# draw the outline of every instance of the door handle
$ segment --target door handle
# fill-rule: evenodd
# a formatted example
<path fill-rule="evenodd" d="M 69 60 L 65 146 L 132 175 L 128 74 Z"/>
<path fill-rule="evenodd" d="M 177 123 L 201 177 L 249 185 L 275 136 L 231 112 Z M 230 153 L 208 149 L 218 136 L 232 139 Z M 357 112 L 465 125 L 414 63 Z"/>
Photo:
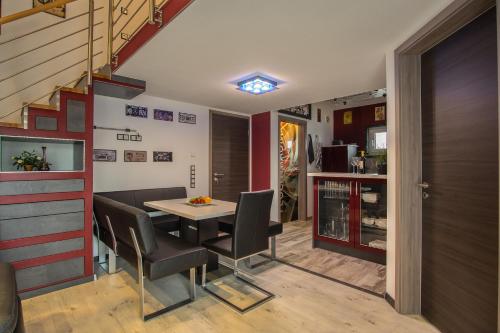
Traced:
<path fill-rule="evenodd" d="M 224 175 L 225 174 L 219 173 L 214 172 L 213 176 L 216 177 L 223 177 Z"/>
<path fill-rule="evenodd" d="M 422 189 L 426 189 L 430 188 L 430 186 L 427 182 L 423 182 L 416 185 Z"/>

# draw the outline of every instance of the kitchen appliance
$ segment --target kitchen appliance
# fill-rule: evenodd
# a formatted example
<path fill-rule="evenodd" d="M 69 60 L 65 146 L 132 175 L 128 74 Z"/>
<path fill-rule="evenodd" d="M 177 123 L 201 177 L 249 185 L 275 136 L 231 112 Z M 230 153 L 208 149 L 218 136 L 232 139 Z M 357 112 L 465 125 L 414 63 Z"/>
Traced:
<path fill-rule="evenodd" d="M 326 146 L 322 147 L 322 171 L 325 172 L 344 172 L 342 173 L 352 172 L 352 168 L 351 161 L 352 157 L 356 156 L 358 146 L 355 144 L 344 144 L 342 145 L 338 145 Z"/>

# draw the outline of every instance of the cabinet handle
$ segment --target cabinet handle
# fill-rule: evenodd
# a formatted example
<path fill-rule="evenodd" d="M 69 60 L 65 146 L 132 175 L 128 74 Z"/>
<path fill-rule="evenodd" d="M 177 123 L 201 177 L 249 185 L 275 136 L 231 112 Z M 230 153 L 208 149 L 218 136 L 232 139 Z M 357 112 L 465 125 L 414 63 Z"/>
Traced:
<path fill-rule="evenodd" d="M 355 194 L 357 197 L 358 193 L 358 187 L 356 183 L 355 188 Z"/>

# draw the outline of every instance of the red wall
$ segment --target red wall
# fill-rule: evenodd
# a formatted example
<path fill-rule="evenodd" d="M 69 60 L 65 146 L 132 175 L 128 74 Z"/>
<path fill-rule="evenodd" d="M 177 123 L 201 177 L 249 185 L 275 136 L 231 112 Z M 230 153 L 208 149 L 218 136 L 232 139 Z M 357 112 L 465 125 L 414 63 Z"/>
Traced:
<path fill-rule="evenodd" d="M 271 120 L 269 111 L 264 113 L 256 114 L 251 116 L 252 132 L 252 151 L 251 149 L 252 157 L 252 191 L 264 190 L 270 188 L 270 130 L 270 123 Z"/>
<path fill-rule="evenodd" d="M 334 111 L 334 138 L 343 140 L 344 144 L 355 143 L 360 146 L 358 150 L 366 150 L 366 129 L 373 126 L 381 126 L 386 125 L 386 120 L 380 121 L 375 121 L 375 107 L 382 106 L 386 106 L 385 102 L 384 103 L 376 104 Z M 344 125 L 343 116 L 345 111 L 352 111 L 352 124 Z M 386 111 L 386 117 L 387 115 L 387 109 Z"/>

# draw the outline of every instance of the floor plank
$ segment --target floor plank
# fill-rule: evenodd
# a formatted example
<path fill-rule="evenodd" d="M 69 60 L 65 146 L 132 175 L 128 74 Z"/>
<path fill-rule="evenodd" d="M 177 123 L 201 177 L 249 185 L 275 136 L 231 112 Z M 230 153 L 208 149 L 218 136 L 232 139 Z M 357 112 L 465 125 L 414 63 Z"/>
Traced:
<path fill-rule="evenodd" d="M 94 333 L 129 332 L 226 332 L 318 332 L 397 332 L 414 333 L 439 332 L 422 320 L 397 314 L 383 299 L 296 269 L 289 266 L 273 262 L 261 266 L 251 271 L 254 282 L 275 294 L 275 298 L 256 309 L 244 315 L 239 314 L 199 289 L 199 298 L 193 303 L 145 323 L 139 318 L 137 306 L 138 295 L 132 269 L 125 270 L 113 275 L 105 274 L 95 281 L 22 301 L 27 333 L 90 332 Z M 147 284 L 147 288 L 156 298 L 174 301 L 187 295 L 187 279 L 180 274 L 156 282 Z M 149 310 L 160 305 L 148 294 Z"/>
<path fill-rule="evenodd" d="M 284 224 L 283 233 L 277 236 L 276 242 L 277 250 L 277 258 L 283 261 L 317 273 L 373 292 L 382 295 L 385 293 L 386 281 L 386 266 L 364 260 L 325 250 L 316 248 L 312 248 L 312 221 L 295 221 Z"/>

